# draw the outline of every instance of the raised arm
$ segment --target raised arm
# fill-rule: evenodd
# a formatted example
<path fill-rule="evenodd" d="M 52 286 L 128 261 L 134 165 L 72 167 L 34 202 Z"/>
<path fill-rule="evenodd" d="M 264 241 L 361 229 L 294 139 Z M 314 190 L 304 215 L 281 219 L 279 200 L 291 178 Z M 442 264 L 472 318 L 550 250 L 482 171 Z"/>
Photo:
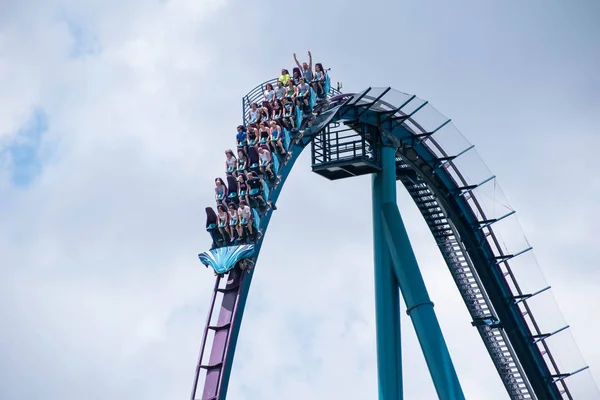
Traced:
<path fill-rule="evenodd" d="M 311 53 L 312 52 L 308 51 L 309 61 L 309 70 L 313 71 L 312 57 Z"/>
<path fill-rule="evenodd" d="M 296 53 L 294 53 L 293 56 L 295 62 L 299 69 L 302 70 L 302 67 L 297 58 Z"/>

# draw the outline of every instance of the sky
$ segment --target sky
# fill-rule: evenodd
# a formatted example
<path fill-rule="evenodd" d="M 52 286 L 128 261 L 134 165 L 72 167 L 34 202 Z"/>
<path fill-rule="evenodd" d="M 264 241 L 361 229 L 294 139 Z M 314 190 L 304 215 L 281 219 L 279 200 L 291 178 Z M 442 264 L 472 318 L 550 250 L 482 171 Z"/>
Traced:
<path fill-rule="evenodd" d="M 393 1 L 349 2 L 343 8 L 331 2 L 304 1 L 284 16 L 281 4 L 275 1 L 191 0 L 149 1 L 1 0 L 0 5 L 0 222 L 0 399 L 188 399 L 215 276 L 197 261 L 197 254 L 208 249 L 211 240 L 204 230 L 204 207 L 213 203 L 213 178 L 223 175 L 224 150 L 233 146 L 242 94 L 293 65 L 292 52 L 304 60 L 307 49 L 348 92 L 387 85 L 427 100 L 455 124 L 494 172 L 519 220 L 584 360 L 575 359 L 571 348 L 562 347 L 568 369 L 590 364 L 590 371 L 577 376 L 580 398 L 590 399 L 589 378 L 600 382 L 600 348 L 596 343 L 600 322 L 593 317 L 600 301 L 599 247 L 595 235 L 599 223 L 600 183 L 595 174 L 600 102 L 599 2 L 589 0 L 567 3 L 555 0 L 489 2 Z M 363 399 L 377 396 L 369 176 L 330 182 L 310 172 L 310 154 L 304 153 L 288 179 L 264 243 L 250 293 L 231 379 L 228 399 Z M 467 398 L 499 400 L 507 397 L 430 234 L 407 194 L 399 187 L 398 201 L 431 297 Z M 409 319 L 401 315 L 406 399 L 434 399 L 435 393 Z"/>

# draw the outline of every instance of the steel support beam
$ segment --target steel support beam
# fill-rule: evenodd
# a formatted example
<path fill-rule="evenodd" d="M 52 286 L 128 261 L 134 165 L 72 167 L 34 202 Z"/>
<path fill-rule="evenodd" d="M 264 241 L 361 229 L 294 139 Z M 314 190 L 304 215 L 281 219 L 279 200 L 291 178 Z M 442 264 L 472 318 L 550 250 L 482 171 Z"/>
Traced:
<path fill-rule="evenodd" d="M 384 163 L 392 163 L 392 168 L 384 168 L 382 172 L 373 174 L 372 185 L 373 207 L 375 281 L 376 334 L 377 342 L 377 367 L 379 395 L 379 400 L 403 400 L 400 319 L 400 306 L 399 291 L 385 234 L 382 208 L 383 204 L 396 202 L 395 149 L 391 147 L 383 147 L 381 154 Z"/>
<path fill-rule="evenodd" d="M 381 207 L 381 215 L 377 217 L 383 221 L 384 236 L 393 266 L 394 276 L 391 280 L 398 283 L 407 307 L 407 312 L 412 321 L 439 398 L 443 400 L 464 400 L 465 398 L 440 327 L 424 282 L 406 230 L 396 203 L 395 190 L 394 197 L 386 196 L 384 203 Z M 385 147 L 382 152 L 382 175 L 385 181 L 389 179 L 395 180 L 395 166 L 394 149 Z"/>

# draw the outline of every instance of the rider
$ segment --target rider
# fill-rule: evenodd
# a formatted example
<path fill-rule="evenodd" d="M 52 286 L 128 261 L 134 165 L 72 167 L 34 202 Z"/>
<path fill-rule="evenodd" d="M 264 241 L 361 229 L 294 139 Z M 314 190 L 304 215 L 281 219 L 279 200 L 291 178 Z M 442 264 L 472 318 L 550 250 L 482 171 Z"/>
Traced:
<path fill-rule="evenodd" d="M 322 63 L 315 63 L 315 78 L 313 82 L 313 88 L 316 92 L 319 98 L 323 97 L 327 94 L 324 91 L 326 80 L 325 70 L 324 69 Z"/>
<path fill-rule="evenodd" d="M 229 236 L 230 238 L 231 237 L 229 228 L 228 223 L 228 214 L 224 205 L 221 204 L 217 206 L 218 212 L 218 224 L 219 230 L 221 234 L 225 241 L 226 241 Z M 225 235 L 227 233 L 228 237 Z"/>
<path fill-rule="evenodd" d="M 238 232 L 243 232 L 243 227 L 247 227 L 250 235 L 254 235 L 253 234 L 252 211 L 248 204 L 245 200 L 242 200 L 238 209 L 238 215 L 240 219 L 240 224 Z"/>
<path fill-rule="evenodd" d="M 270 103 L 272 103 L 275 98 L 276 94 L 272 84 L 271 83 L 267 83 L 269 84 L 266 84 L 266 89 L 264 93 L 264 100 Z"/>
<path fill-rule="evenodd" d="M 229 149 L 225 151 L 226 157 L 226 162 L 225 160 L 226 166 L 226 170 L 227 174 L 231 174 L 234 175 L 236 174 L 237 160 L 232 150 L 230 149 Z"/>
<path fill-rule="evenodd" d="M 305 61 L 301 66 L 296 56 L 296 53 L 293 54 L 294 60 L 299 69 L 302 69 L 302 75 L 305 79 L 306 83 L 310 83 L 312 82 L 314 78 L 312 70 L 312 55 L 310 51 L 308 51 L 309 61 L 308 65 Z"/>
<path fill-rule="evenodd" d="M 237 171 L 238 175 L 243 174 L 247 168 L 248 164 L 248 158 L 246 153 L 243 148 L 239 148 L 238 150 Z"/>
<path fill-rule="evenodd" d="M 263 206 L 268 206 L 268 205 L 263 196 L 264 192 L 264 187 L 263 182 L 258 176 L 257 172 L 252 171 L 248 175 L 247 185 L 249 186 L 248 197 L 255 197 L 259 202 Z"/>
<path fill-rule="evenodd" d="M 256 146 L 258 142 L 258 131 L 256 127 L 256 123 L 255 123 L 248 125 L 247 131 L 248 145 L 251 146 Z"/>
<path fill-rule="evenodd" d="M 288 70 L 286 69 L 282 69 L 281 72 L 281 74 L 278 80 L 280 82 L 284 84 L 286 84 L 291 78 L 291 77 Z"/>
<path fill-rule="evenodd" d="M 305 77 L 301 77 L 298 86 L 298 97 L 301 98 L 310 98 L 310 87 L 306 82 Z"/>
<path fill-rule="evenodd" d="M 239 223 L 238 212 L 235 203 L 228 203 L 228 211 L 230 223 L 229 225 L 231 240 L 229 241 L 234 242 L 235 238 L 234 228 L 237 233 L 238 238 L 241 237 L 241 227 Z"/>
<path fill-rule="evenodd" d="M 263 145 L 269 143 L 269 142 L 271 138 L 271 132 L 270 128 L 269 123 L 268 121 L 264 121 L 260 123 L 259 132 L 259 145 Z"/>
<path fill-rule="evenodd" d="M 247 179 L 245 175 L 243 174 L 239 174 L 237 178 L 238 190 L 238 197 L 240 201 L 245 200 L 248 204 L 248 190 Z"/>
<path fill-rule="evenodd" d="M 280 99 L 276 99 L 273 103 L 273 114 L 271 120 L 279 120 L 282 118 L 283 114 L 284 107 L 282 102 Z"/>
<path fill-rule="evenodd" d="M 281 99 L 284 97 L 285 93 L 285 89 L 284 84 L 286 82 L 278 81 L 277 84 L 277 88 L 275 89 L 276 99 L 282 100 Z"/>
<path fill-rule="evenodd" d="M 247 138 L 246 127 L 240 124 L 237 128 L 237 132 L 236 136 L 237 146 L 239 148 L 246 148 L 248 144 L 247 142 Z"/>
<path fill-rule="evenodd" d="M 283 155 L 287 154 L 282 141 L 283 137 L 283 131 L 281 126 L 275 121 L 270 121 L 271 135 L 271 142 L 270 144 L 273 152 L 277 152 L 277 145 L 281 150 L 281 154 Z"/>
<path fill-rule="evenodd" d="M 252 123 L 256 122 L 258 120 L 259 114 L 259 110 L 258 105 L 257 103 L 253 103 L 251 104 L 251 108 L 249 111 L 249 122 Z"/>
<path fill-rule="evenodd" d="M 215 198 L 217 202 L 217 205 L 224 205 L 224 201 L 227 196 L 227 188 L 224 182 L 221 178 L 216 178 L 215 181 Z"/>
<path fill-rule="evenodd" d="M 285 127 L 290 131 L 296 129 L 296 107 L 294 102 L 291 97 L 284 97 L 283 102 L 284 109 L 282 121 Z"/>
<path fill-rule="evenodd" d="M 273 174 L 273 172 L 271 168 L 272 158 L 271 154 L 266 148 L 261 146 L 258 150 L 260 161 L 260 170 L 264 175 L 266 171 L 271 177 Z"/>
<path fill-rule="evenodd" d="M 259 111 L 259 118 L 256 122 L 265 122 L 271 119 L 273 114 L 273 109 L 271 103 L 266 101 L 262 101 L 262 106 Z"/>

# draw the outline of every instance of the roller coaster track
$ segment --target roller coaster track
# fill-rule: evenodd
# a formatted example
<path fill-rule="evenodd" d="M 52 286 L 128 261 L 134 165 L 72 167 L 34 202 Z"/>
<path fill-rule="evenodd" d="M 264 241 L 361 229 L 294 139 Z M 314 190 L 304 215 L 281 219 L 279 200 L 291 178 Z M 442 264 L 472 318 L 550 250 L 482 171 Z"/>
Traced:
<path fill-rule="evenodd" d="M 507 251 L 494 229 L 495 225 L 509 218 L 515 211 L 493 216 L 478 199 L 479 189 L 496 182 L 493 176 L 474 183 L 460 168 L 460 157 L 471 151 L 473 146 L 457 149 L 441 133 L 450 126 L 450 119 L 434 125 L 418 117 L 430 107 L 426 101 L 386 88 L 370 88 L 362 92 L 343 95 L 330 90 L 331 104 L 318 115 L 299 141 L 288 146 L 294 157 L 279 169 L 280 183 L 270 189 L 269 198 L 274 206 L 287 178 L 301 152 L 311 143 L 313 171 L 331 179 L 353 176 L 377 170 L 378 154 L 373 142 L 377 133 L 396 147 L 396 177 L 405 187 L 420 211 L 434 237 L 480 336 L 511 399 L 574 399 L 568 384 L 568 378 L 588 367 L 566 372 L 561 370 L 547 339 L 564 331 L 567 327 L 562 327 L 551 332 L 542 331 L 529 304 L 530 299 L 547 292 L 548 287 L 532 293 L 522 291 L 510 262 L 530 251 L 530 246 L 516 251 Z M 244 257 L 228 255 L 228 262 L 235 265 L 226 277 L 217 276 L 212 296 L 191 398 L 193 400 L 225 400 L 236 345 L 245 306 L 255 268 L 241 270 L 239 263 L 255 265 L 274 207 L 260 217 L 259 227 L 264 235 Z M 243 98 L 243 112 L 245 117 L 250 104 L 261 99 L 265 82 Z M 201 397 L 197 397 L 202 378 L 204 382 Z M 210 345 L 211 350 L 207 361 L 205 355 Z"/>

